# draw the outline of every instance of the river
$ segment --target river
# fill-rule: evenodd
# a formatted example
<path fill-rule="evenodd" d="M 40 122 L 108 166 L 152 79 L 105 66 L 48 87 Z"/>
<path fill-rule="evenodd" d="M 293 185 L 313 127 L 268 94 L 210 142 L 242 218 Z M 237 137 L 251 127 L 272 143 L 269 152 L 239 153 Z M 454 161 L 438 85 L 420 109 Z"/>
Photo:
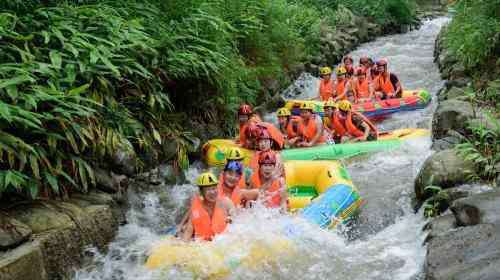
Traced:
<path fill-rule="evenodd" d="M 231 269 L 230 279 L 419 279 L 426 252 L 422 244 L 425 236 L 421 230 L 425 222 L 422 213 L 414 213 L 411 204 L 414 178 L 423 162 L 431 152 L 431 136 L 406 143 L 402 148 L 389 152 L 376 154 L 354 161 L 345 163 L 354 182 L 367 202 L 357 223 L 348 236 L 340 232 L 319 230 L 313 226 L 303 224 L 302 238 L 293 238 L 293 248 L 286 254 L 275 255 L 271 260 L 263 259 L 261 265 L 254 267 L 240 265 Z M 181 279 L 204 278 L 203 269 L 197 274 L 177 268 L 160 271 L 150 271 L 143 266 L 151 245 L 162 239 L 161 230 L 174 223 L 174 219 L 180 215 L 186 202 L 195 189 L 192 185 L 161 186 L 151 192 L 129 192 L 130 209 L 127 214 L 128 224 L 121 226 L 115 240 L 111 244 L 106 255 L 89 249 L 89 264 L 75 273 L 74 280 L 107 279 Z M 437 67 L 433 62 L 434 41 L 441 27 L 448 19 L 443 17 L 427 21 L 419 29 L 407 33 L 382 37 L 372 42 L 362 45 L 350 54 L 357 60 L 360 55 L 369 55 L 375 58 L 388 58 L 389 70 L 397 74 L 406 89 L 424 88 L 430 91 L 434 100 L 437 92 L 443 85 Z M 244 244 L 258 243 L 264 248 L 271 248 L 285 225 L 291 223 L 303 223 L 296 218 L 261 209 L 252 209 L 237 217 L 226 234 L 214 241 L 214 245 L 223 247 L 229 243 L 240 242 Z M 408 127 L 430 128 L 432 116 L 436 105 L 435 100 L 425 109 L 397 114 L 384 121 L 379 127 L 383 130 Z M 306 75 L 298 83 L 304 93 L 300 97 L 310 96 L 317 88 L 317 79 Z M 187 171 L 187 178 L 193 180 L 202 169 L 198 162 Z M 240 255 L 244 255 L 248 247 L 242 245 Z"/>

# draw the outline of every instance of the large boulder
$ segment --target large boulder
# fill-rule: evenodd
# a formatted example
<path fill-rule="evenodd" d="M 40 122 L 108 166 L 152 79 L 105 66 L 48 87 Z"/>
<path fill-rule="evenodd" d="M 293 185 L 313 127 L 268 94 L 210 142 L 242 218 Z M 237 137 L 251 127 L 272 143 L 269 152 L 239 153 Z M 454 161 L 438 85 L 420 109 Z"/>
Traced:
<path fill-rule="evenodd" d="M 447 234 L 448 231 L 453 229 L 457 227 L 455 218 L 453 214 L 447 214 L 440 216 L 436 217 L 424 226 L 424 230 L 429 231 L 429 232 L 424 242 L 426 243 L 430 241 L 431 239 Z"/>
<path fill-rule="evenodd" d="M 423 166 L 420 170 L 415 181 L 414 187 L 417 200 L 421 202 L 428 198 L 430 194 L 424 191 L 425 186 L 436 185 L 442 187 L 443 189 L 450 188 L 468 181 L 468 176 L 474 169 L 472 163 L 465 161 L 461 156 L 457 155 L 455 150 L 451 149 L 447 149 L 436 153 L 432 155 L 424 162 Z"/>
<path fill-rule="evenodd" d="M 15 219 L 4 214 L 0 213 L 0 250 L 3 250 L 15 247 L 27 240 L 30 236 L 32 232 L 30 228 L 26 225 Z"/>
<path fill-rule="evenodd" d="M 500 226 L 500 191 L 495 191 L 491 192 L 486 192 L 459 199 L 453 202 L 451 209 L 459 226 L 464 226 L 475 225 L 484 223 L 493 224 Z"/>
<path fill-rule="evenodd" d="M 126 145 L 117 149 L 112 156 L 113 163 L 112 166 L 114 172 L 119 174 L 123 174 L 129 176 L 133 176 L 138 169 L 138 163 L 137 156 L 135 153 L 131 144 L 127 143 Z"/>
<path fill-rule="evenodd" d="M 53 207 L 47 204 L 43 203 L 35 203 L 33 204 L 21 205 L 17 207 L 10 212 L 13 217 L 30 227 L 33 233 L 35 234 L 53 230 L 58 230 L 71 228 L 75 227 L 75 224 L 71 218 L 67 215 L 59 211 Z"/>
<path fill-rule="evenodd" d="M 462 88 L 454 86 L 453 86 L 449 88 L 442 88 L 442 89 L 438 94 L 438 99 L 440 102 L 446 100 L 453 99 L 457 99 L 463 101 L 467 101 L 468 97 L 466 95 L 467 88 Z"/>
<path fill-rule="evenodd" d="M 5 280 L 29 280 L 33 279 L 40 280 L 47 280 L 49 279 L 46 272 L 45 267 L 44 259 L 38 242 L 34 241 L 35 242 L 28 242 L 12 250 L 5 252 L 0 252 L 0 279 Z"/>
<path fill-rule="evenodd" d="M 454 99 L 449 99 L 451 100 L 446 100 L 440 103 L 439 104 L 434 115 L 432 125 L 432 131 L 433 139 L 439 139 L 443 138 L 447 136 L 451 130 L 457 131 L 460 133 L 465 133 L 465 128 L 467 121 L 476 117 L 476 115 L 471 103 Z"/>
<path fill-rule="evenodd" d="M 446 280 L 450 279 L 459 280 L 486 279 L 497 279 L 500 274 L 500 235 L 499 228 L 489 224 L 481 224 L 476 226 L 464 227 L 460 227 L 430 240 L 427 245 L 427 256 L 424 268 L 427 280 Z"/>

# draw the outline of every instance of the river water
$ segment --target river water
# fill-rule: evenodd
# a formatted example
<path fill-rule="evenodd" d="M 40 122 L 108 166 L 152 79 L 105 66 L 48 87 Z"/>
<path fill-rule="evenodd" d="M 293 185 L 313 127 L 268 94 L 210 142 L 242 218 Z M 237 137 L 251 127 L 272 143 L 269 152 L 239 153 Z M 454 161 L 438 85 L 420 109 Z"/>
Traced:
<path fill-rule="evenodd" d="M 233 265 L 227 278 L 233 279 L 419 279 L 426 252 L 422 244 L 424 236 L 421 230 L 425 222 L 421 213 L 414 213 L 411 207 L 411 196 L 413 192 L 413 182 L 423 161 L 432 153 L 430 149 L 431 141 L 429 137 L 406 143 L 402 148 L 389 152 L 376 154 L 354 161 L 345 163 L 354 182 L 367 202 L 356 224 L 347 235 L 339 231 L 323 231 L 292 216 L 285 216 L 270 210 L 259 208 L 249 210 L 236 217 L 226 233 L 212 242 L 214 247 L 227 248 L 227 244 L 242 244 L 236 252 L 224 252 L 241 256 L 249 253 L 249 244 L 258 243 L 260 247 L 271 252 L 279 240 L 287 239 L 289 248 L 286 253 L 278 252 L 270 257 L 262 256 L 258 266 Z M 130 208 L 127 214 L 128 224 L 120 227 L 117 237 L 110 245 L 109 250 L 105 255 L 89 248 L 90 264 L 75 273 L 74 280 L 105 279 L 113 280 L 124 279 L 203 279 L 210 276 L 207 269 L 202 269 L 194 273 L 181 267 L 152 271 L 145 268 L 144 263 L 152 247 L 162 239 L 161 231 L 174 223 L 176 217 L 181 215 L 187 201 L 195 189 L 191 184 L 170 186 L 161 185 L 146 192 L 136 192 L 132 189 L 129 193 Z M 373 42 L 362 45 L 351 54 L 356 60 L 361 55 L 369 55 L 377 59 L 386 57 L 389 61 L 389 69 L 398 75 L 406 89 L 425 88 L 435 95 L 443 83 L 433 59 L 434 41 L 441 27 L 449 19 L 438 18 L 424 23 L 420 29 L 408 33 L 383 37 Z M 430 128 L 432 115 L 436 106 L 435 100 L 424 110 L 402 113 L 391 117 L 380 124 L 381 130 L 409 127 Z M 302 93 L 297 97 L 307 97 L 316 92 L 318 79 L 304 74 L 295 85 Z M 300 236 L 285 237 L 281 234 L 284 227 L 290 223 L 299 224 L 301 229 Z M 198 163 L 187 171 L 187 178 L 193 180 L 203 167 Z"/>

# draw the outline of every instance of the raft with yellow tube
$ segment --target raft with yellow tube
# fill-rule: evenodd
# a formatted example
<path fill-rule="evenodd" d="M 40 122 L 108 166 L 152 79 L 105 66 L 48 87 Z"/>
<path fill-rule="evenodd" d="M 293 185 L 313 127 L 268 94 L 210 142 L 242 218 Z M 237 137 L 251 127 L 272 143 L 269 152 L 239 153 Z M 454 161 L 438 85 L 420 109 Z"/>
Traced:
<path fill-rule="evenodd" d="M 407 90 L 403 91 L 402 97 L 383 100 L 375 100 L 353 104 L 353 110 L 358 111 L 370 119 L 377 119 L 397 112 L 406 111 L 410 111 L 425 108 L 430 102 L 432 98 L 429 92 L 420 88 L 419 90 Z M 312 103 L 315 112 L 322 113 L 323 111 L 323 102 L 311 100 L 288 100 L 284 106 L 290 110 L 294 110 L 294 106 L 299 106 L 303 103 Z"/>
<path fill-rule="evenodd" d="M 297 258 L 300 252 L 295 249 L 293 239 L 301 237 L 301 230 L 300 225 L 291 223 L 282 228 L 282 234 L 269 237 L 264 240 L 257 238 L 250 238 L 244 241 L 241 236 L 235 236 L 227 235 L 225 241 L 216 240 L 212 242 L 185 242 L 169 237 L 154 245 L 145 266 L 150 269 L 168 269 L 176 266 L 195 274 L 198 278 L 218 279 L 225 278 L 235 269 L 241 267 L 249 269 L 257 269 L 264 264 L 272 264 L 283 258 Z M 335 161 L 289 161 L 285 163 L 286 180 L 289 196 L 289 209 L 297 215 L 312 223 L 316 224 L 323 228 L 332 228 L 351 219 L 359 209 L 362 203 L 362 199 L 342 164 Z"/>
<path fill-rule="evenodd" d="M 374 152 L 385 151 L 397 148 L 406 140 L 427 136 L 431 133 L 426 129 L 410 128 L 406 128 L 380 133 L 379 140 L 363 142 L 329 145 L 326 144 L 313 147 L 287 149 L 280 151 L 281 158 L 285 160 L 335 160 L 349 158 L 355 156 Z M 202 146 L 202 159 L 210 166 L 221 166 L 225 164 L 227 151 L 232 147 L 239 146 L 233 140 L 225 139 L 215 139 L 209 141 Z M 244 155 L 244 164 L 248 165 L 255 151 L 241 148 Z"/>

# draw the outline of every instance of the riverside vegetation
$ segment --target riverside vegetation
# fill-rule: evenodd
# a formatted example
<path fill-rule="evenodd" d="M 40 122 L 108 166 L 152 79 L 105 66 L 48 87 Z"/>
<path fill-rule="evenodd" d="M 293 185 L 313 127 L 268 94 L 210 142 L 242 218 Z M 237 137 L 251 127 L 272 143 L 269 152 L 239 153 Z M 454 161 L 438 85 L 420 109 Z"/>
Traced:
<path fill-rule="evenodd" d="M 320 52 L 319 42 L 323 28 L 334 29 L 342 25 L 346 8 L 385 26 L 406 24 L 415 19 L 414 2 L 404 0 L 378 1 L 357 0 L 345 1 L 246 0 L 134 1 L 89 0 L 73 1 L 13 0 L 0 3 L 0 92 L 0 117 L 2 121 L 0 133 L 0 195 L 11 197 L 66 197 L 73 191 L 85 192 L 96 183 L 94 167 L 110 168 L 118 150 L 133 160 L 134 171 L 157 161 L 171 161 L 177 169 L 186 168 L 188 164 L 187 154 L 193 145 L 192 123 L 216 123 L 221 136 L 234 132 L 233 122 L 235 109 L 242 101 L 253 104 L 270 91 L 269 81 L 277 81 L 274 92 L 288 84 L 296 66 Z"/>

